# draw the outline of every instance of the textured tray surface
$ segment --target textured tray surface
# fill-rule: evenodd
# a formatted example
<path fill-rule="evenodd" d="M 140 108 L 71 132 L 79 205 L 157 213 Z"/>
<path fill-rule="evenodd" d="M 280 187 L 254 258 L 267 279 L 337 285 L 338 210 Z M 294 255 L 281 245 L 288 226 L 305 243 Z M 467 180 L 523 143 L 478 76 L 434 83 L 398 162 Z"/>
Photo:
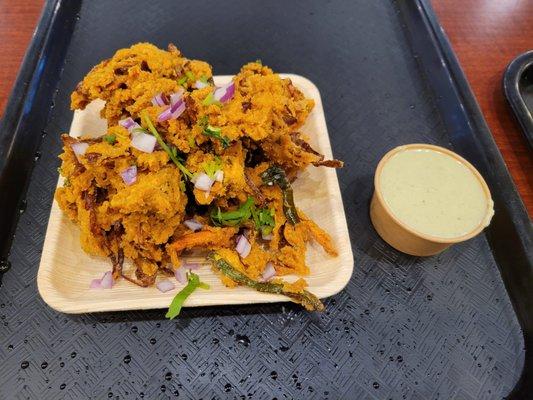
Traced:
<path fill-rule="evenodd" d="M 102 257 L 91 257 L 82 251 L 79 241 L 79 229 L 63 214 L 55 201 L 51 210 L 38 276 L 38 289 L 46 303 L 57 310 L 70 313 L 159 308 L 166 308 L 183 285 L 176 285 L 176 289 L 167 293 L 160 293 L 155 287 L 142 288 L 124 280 L 119 280 L 112 290 L 90 290 L 89 282 L 111 268 L 109 260 Z M 351 277 L 354 264 L 346 220 L 335 169 L 310 167 L 302 173 L 293 186 L 296 203 L 304 212 L 330 234 L 339 251 L 338 257 L 330 257 L 316 245 L 308 246 L 307 259 L 311 272 L 306 278 L 310 291 L 321 298 L 333 295 L 343 289 Z M 198 290 L 186 300 L 185 306 L 198 306 L 261 303 L 287 301 L 286 297 L 257 292 L 245 287 L 227 289 L 205 261 L 198 272 L 203 282 L 210 284 L 210 291 Z M 319 91 L 313 83 L 301 76 L 285 74 L 308 98 L 315 100 L 315 107 L 301 131 L 309 135 L 311 145 L 327 158 L 331 158 L 331 148 Z M 98 136 L 105 133 L 105 121 L 98 118 L 103 101 L 84 110 L 75 113 L 70 130 L 72 136 L 87 135 Z M 215 84 L 220 86 L 230 81 L 231 76 L 215 76 Z M 286 278 L 294 280 L 296 276 Z"/>
<path fill-rule="evenodd" d="M 421 259 L 400 255 L 382 242 L 371 227 L 368 214 L 373 172 L 380 158 L 393 146 L 417 141 L 449 146 L 448 137 L 434 105 L 435 99 L 422 78 L 402 28 L 401 16 L 391 1 L 307 2 L 304 10 L 299 2 L 252 2 L 180 1 L 136 2 L 95 0 L 84 2 L 69 51 L 39 159 L 35 167 L 27 198 L 27 207 L 18 224 L 11 258 L 13 265 L 0 292 L 0 399 L 108 398 L 136 398 L 141 391 L 149 399 L 172 398 L 177 390 L 181 398 L 289 398 L 372 399 L 499 399 L 512 389 L 520 373 L 524 358 L 524 340 L 484 235 L 433 258 Z M 348 163 L 338 174 L 357 267 L 346 289 L 328 301 L 326 314 L 307 314 L 291 304 L 186 309 L 178 321 L 163 321 L 161 311 L 153 311 L 67 316 L 51 310 L 38 296 L 35 280 L 55 186 L 60 148 L 59 133 L 69 129 L 69 93 L 92 65 L 112 54 L 113 50 L 145 39 L 162 46 L 173 40 L 187 56 L 205 59 L 212 63 L 217 74 L 233 74 L 244 62 L 259 58 L 279 71 L 289 71 L 308 77 L 320 88 L 334 154 Z M 30 365 L 22 370 L 24 360 Z"/>

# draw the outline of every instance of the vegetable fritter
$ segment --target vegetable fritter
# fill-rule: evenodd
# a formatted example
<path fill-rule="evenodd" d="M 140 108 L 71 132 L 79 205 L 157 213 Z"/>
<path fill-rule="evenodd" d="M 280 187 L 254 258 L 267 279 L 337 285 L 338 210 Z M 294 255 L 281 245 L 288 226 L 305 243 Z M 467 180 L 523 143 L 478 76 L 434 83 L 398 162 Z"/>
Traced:
<path fill-rule="evenodd" d="M 165 51 L 147 43 L 139 43 L 130 48 L 117 51 L 114 56 L 94 67 L 72 93 L 71 109 L 83 109 L 94 99 L 106 101 L 101 115 L 108 123 L 107 133 L 99 138 L 61 136 L 64 144 L 60 172 L 64 179 L 63 187 L 57 188 L 56 199 L 63 212 L 81 229 L 81 247 L 89 254 L 109 257 L 113 267 L 113 279 L 123 277 L 141 286 L 153 285 L 158 274 L 171 274 L 183 267 L 180 258 L 183 252 L 198 248 L 209 251 L 213 267 L 227 286 L 246 285 L 260 291 L 282 294 L 312 310 L 324 309 L 319 300 L 305 289 L 305 281 L 285 282 L 278 277 L 289 274 L 305 275 L 310 272 L 305 260 L 306 244 L 313 239 L 334 257 L 337 253 L 329 235 L 294 205 L 291 184 L 299 172 L 309 166 L 342 167 L 342 161 L 326 160 L 309 145 L 301 129 L 314 105 L 289 79 L 284 79 L 259 62 L 246 64 L 228 85 L 214 87 L 211 66 L 203 61 L 186 59 L 173 44 Z M 135 266 L 134 275 L 122 270 L 124 258 L 131 259 Z M 172 306 L 179 312 L 180 302 Z"/>

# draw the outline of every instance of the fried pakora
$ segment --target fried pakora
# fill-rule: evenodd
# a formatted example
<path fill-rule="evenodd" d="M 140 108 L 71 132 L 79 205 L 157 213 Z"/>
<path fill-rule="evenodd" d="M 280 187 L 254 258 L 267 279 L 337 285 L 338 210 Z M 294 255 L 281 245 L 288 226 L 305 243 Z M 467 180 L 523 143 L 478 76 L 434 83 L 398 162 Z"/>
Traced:
<path fill-rule="evenodd" d="M 291 184 L 299 172 L 309 166 L 342 167 L 342 161 L 326 160 L 309 145 L 301 129 L 314 106 L 290 80 L 282 78 L 260 62 L 246 64 L 228 85 L 214 87 L 211 66 L 203 61 L 186 59 L 173 44 L 165 51 L 147 43 L 140 43 L 116 52 L 113 57 L 96 65 L 78 85 L 71 98 L 71 109 L 83 109 L 94 99 L 106 101 L 101 115 L 108 123 L 107 133 L 99 138 L 62 136 L 63 144 L 61 174 L 65 180 L 55 196 L 61 209 L 80 228 L 82 249 L 90 254 L 109 257 L 113 266 L 113 279 L 125 278 L 141 286 L 153 285 L 158 274 L 170 274 L 180 267 L 182 252 L 196 248 L 214 251 L 209 257 L 226 286 L 245 285 L 261 291 L 283 294 L 310 309 L 322 309 L 321 302 L 305 290 L 305 280 L 289 283 L 280 280 L 279 276 L 290 274 L 305 275 L 310 272 L 305 260 L 306 244 L 314 239 L 329 255 L 336 256 L 336 250 L 328 234 L 295 207 Z M 125 257 L 135 264 L 134 277 L 122 270 Z"/>

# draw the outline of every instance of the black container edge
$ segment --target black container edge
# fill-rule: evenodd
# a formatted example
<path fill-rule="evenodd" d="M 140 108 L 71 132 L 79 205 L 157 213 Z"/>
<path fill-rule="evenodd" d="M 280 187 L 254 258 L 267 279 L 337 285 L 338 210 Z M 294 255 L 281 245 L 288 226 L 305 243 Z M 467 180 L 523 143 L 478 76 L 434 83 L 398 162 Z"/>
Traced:
<path fill-rule="evenodd" d="M 519 86 L 520 79 L 527 68 L 533 68 L 533 50 L 531 50 L 518 56 L 509 64 L 504 73 L 503 82 L 503 88 L 507 99 L 526 137 L 531 148 L 533 148 L 533 117 L 524 100 L 520 91 Z"/>
<path fill-rule="evenodd" d="M 424 21 L 428 24 L 433 37 L 429 38 L 415 35 L 417 27 L 410 25 L 416 18 L 406 21 L 407 29 L 411 31 L 411 41 L 414 48 L 419 41 L 431 41 L 440 53 L 446 65 L 436 69 L 435 60 L 429 60 L 430 55 L 420 51 L 419 60 L 431 87 L 438 87 L 444 81 L 449 81 L 455 92 L 449 94 L 458 96 L 463 104 L 467 105 L 467 110 L 456 110 L 476 134 L 477 147 L 472 151 L 472 146 L 462 146 L 462 134 L 454 135 L 454 120 L 444 121 L 450 132 L 454 149 L 468 158 L 480 171 L 493 189 L 492 193 L 496 204 L 500 205 L 490 226 L 486 231 L 488 240 L 498 264 L 500 271 L 523 331 L 525 343 L 525 360 L 521 377 L 515 387 L 509 395 L 510 399 L 524 399 L 533 393 L 533 380 L 532 376 L 533 362 L 533 322 L 531 312 L 533 308 L 533 295 L 531 291 L 533 284 L 533 235 L 532 225 L 524 205 L 519 195 L 499 150 L 486 123 L 468 82 L 448 40 L 428 0 L 417 0 L 416 4 L 408 2 L 402 3 L 407 15 L 411 13 L 421 13 Z M 501 241 L 502 234 L 494 235 L 495 229 L 506 229 L 505 243 Z M 511 229 L 507 224 L 499 221 L 512 221 L 515 229 Z M 520 250 L 516 252 L 508 250 L 518 245 Z M 515 268 L 501 268 L 502 265 L 511 265 Z M 441 115 L 452 115 L 449 111 Z"/>
<path fill-rule="evenodd" d="M 5 263 L 8 258 L 14 230 L 18 220 L 22 200 L 27 188 L 34 164 L 32 159 L 23 159 L 20 148 L 31 149 L 33 154 L 40 146 L 42 136 L 36 137 L 30 136 L 28 127 L 45 126 L 49 116 L 48 112 L 43 112 L 40 106 L 54 100 L 54 92 L 61 75 L 61 69 L 53 68 L 60 59 L 62 65 L 75 23 L 75 16 L 81 5 L 81 1 L 48 0 L 45 4 L 38 24 L 24 58 L 5 110 L 0 126 L 0 194 L 0 259 Z"/>

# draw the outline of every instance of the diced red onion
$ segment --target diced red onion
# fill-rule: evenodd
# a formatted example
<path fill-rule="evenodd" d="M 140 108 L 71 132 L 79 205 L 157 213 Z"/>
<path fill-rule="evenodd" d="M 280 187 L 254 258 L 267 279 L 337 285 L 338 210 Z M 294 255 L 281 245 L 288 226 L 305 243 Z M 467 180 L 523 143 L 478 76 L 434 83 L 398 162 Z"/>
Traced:
<path fill-rule="evenodd" d="M 142 129 L 140 128 L 142 127 L 131 118 L 129 117 L 125 119 L 119 121 L 119 125 L 120 125 L 125 128 L 126 128 L 131 134 L 133 130 L 138 129 Z"/>
<path fill-rule="evenodd" d="M 234 82 L 230 82 L 229 84 L 223 86 L 216 89 L 213 94 L 213 98 L 216 100 L 224 103 L 232 99 L 234 95 L 235 91 L 235 86 Z"/>
<path fill-rule="evenodd" d="M 186 273 L 185 269 L 182 267 L 178 268 L 173 272 L 177 281 L 183 284 L 186 283 L 187 280 Z"/>
<path fill-rule="evenodd" d="M 156 286 L 159 291 L 163 293 L 167 292 L 174 289 L 176 287 L 175 286 L 171 281 L 167 280 L 163 280 L 156 283 Z"/>
<path fill-rule="evenodd" d="M 262 238 L 263 240 L 268 241 L 272 240 L 273 237 L 272 233 L 268 234 L 269 235 L 262 234 Z"/>
<path fill-rule="evenodd" d="M 192 270 L 196 270 L 200 268 L 201 266 L 201 264 L 196 262 L 184 262 L 186 263 L 182 264 L 182 268 Z"/>
<path fill-rule="evenodd" d="M 174 113 L 181 107 L 185 105 L 184 101 L 183 100 L 180 94 L 180 97 L 173 100 L 172 100 L 170 108 L 171 112 Z M 171 96 L 176 96 L 176 94 L 175 94 Z"/>
<path fill-rule="evenodd" d="M 144 152 L 148 153 L 152 153 L 154 150 L 156 142 L 155 136 L 150 135 L 143 132 L 137 132 L 132 135 L 131 143 L 132 147 Z"/>
<path fill-rule="evenodd" d="M 209 192 L 214 182 L 208 175 L 204 173 L 200 173 L 196 178 L 194 184 L 197 189 L 207 192 Z"/>
<path fill-rule="evenodd" d="M 198 89 L 202 89 L 209 86 L 209 84 L 205 82 L 203 82 L 199 80 L 198 79 L 195 83 L 195 87 Z"/>
<path fill-rule="evenodd" d="M 131 166 L 125 170 L 120 173 L 121 176 L 125 184 L 129 186 L 130 185 L 136 182 L 137 178 L 137 167 L 135 166 Z"/>
<path fill-rule="evenodd" d="M 181 90 L 177 92 L 170 95 L 170 106 L 161 113 L 160 113 L 158 117 L 158 121 L 161 122 L 171 119 L 177 119 L 185 110 L 185 104 L 182 97 L 184 92 L 185 91 Z"/>
<path fill-rule="evenodd" d="M 242 258 L 246 258 L 249 254 L 251 250 L 251 245 L 247 238 L 243 235 L 239 235 L 237 238 L 237 242 L 235 250 L 237 251 Z"/>
<path fill-rule="evenodd" d="M 269 261 L 266 265 L 265 269 L 263 272 L 262 277 L 262 281 L 265 282 L 269 280 L 276 275 L 276 271 L 273 264 L 270 262 Z"/>
<path fill-rule="evenodd" d="M 174 105 L 179 102 L 182 98 L 184 91 L 183 89 L 180 90 L 170 95 L 170 104 L 173 105 Z"/>
<path fill-rule="evenodd" d="M 214 175 L 214 180 L 218 182 L 223 182 L 224 174 L 225 173 L 221 170 L 218 170 Z"/>
<path fill-rule="evenodd" d="M 172 115 L 171 111 L 169 106 L 168 108 L 158 115 L 157 119 L 160 123 L 161 122 L 171 119 Z"/>
<path fill-rule="evenodd" d="M 160 107 L 168 105 L 166 96 L 162 93 L 158 93 L 157 95 L 153 97 L 151 101 L 154 106 L 160 106 Z"/>
<path fill-rule="evenodd" d="M 158 118 L 157 118 L 159 122 L 162 122 L 171 119 L 176 119 L 185 111 L 186 107 L 185 102 L 184 104 L 183 100 L 179 100 L 173 105 L 172 105 L 165 110 L 161 113 L 159 114 Z"/>
<path fill-rule="evenodd" d="M 118 122 L 121 126 L 129 130 L 135 123 L 135 121 L 130 117 L 123 119 Z"/>
<path fill-rule="evenodd" d="M 184 223 L 189 229 L 195 232 L 200 230 L 203 228 L 203 224 L 202 224 L 197 221 L 193 219 L 188 219 L 190 220 L 185 220 Z"/>
<path fill-rule="evenodd" d="M 226 92 L 225 87 L 217 87 L 213 93 L 213 98 L 218 101 L 220 101 L 220 99 Z"/>
<path fill-rule="evenodd" d="M 101 283 L 101 279 L 93 279 L 90 284 L 90 289 L 102 289 Z"/>
<path fill-rule="evenodd" d="M 234 95 L 235 91 L 235 85 L 233 81 L 231 84 L 227 86 L 226 92 L 224 96 L 221 97 L 220 101 L 222 102 L 226 102 L 232 99 Z"/>
<path fill-rule="evenodd" d="M 80 156 L 84 155 L 89 145 L 88 143 L 81 142 L 77 142 L 70 145 L 77 158 Z"/>
<path fill-rule="evenodd" d="M 111 271 L 107 271 L 103 276 L 101 280 L 101 287 L 104 289 L 111 289 L 113 285 L 113 278 L 112 273 Z"/>

